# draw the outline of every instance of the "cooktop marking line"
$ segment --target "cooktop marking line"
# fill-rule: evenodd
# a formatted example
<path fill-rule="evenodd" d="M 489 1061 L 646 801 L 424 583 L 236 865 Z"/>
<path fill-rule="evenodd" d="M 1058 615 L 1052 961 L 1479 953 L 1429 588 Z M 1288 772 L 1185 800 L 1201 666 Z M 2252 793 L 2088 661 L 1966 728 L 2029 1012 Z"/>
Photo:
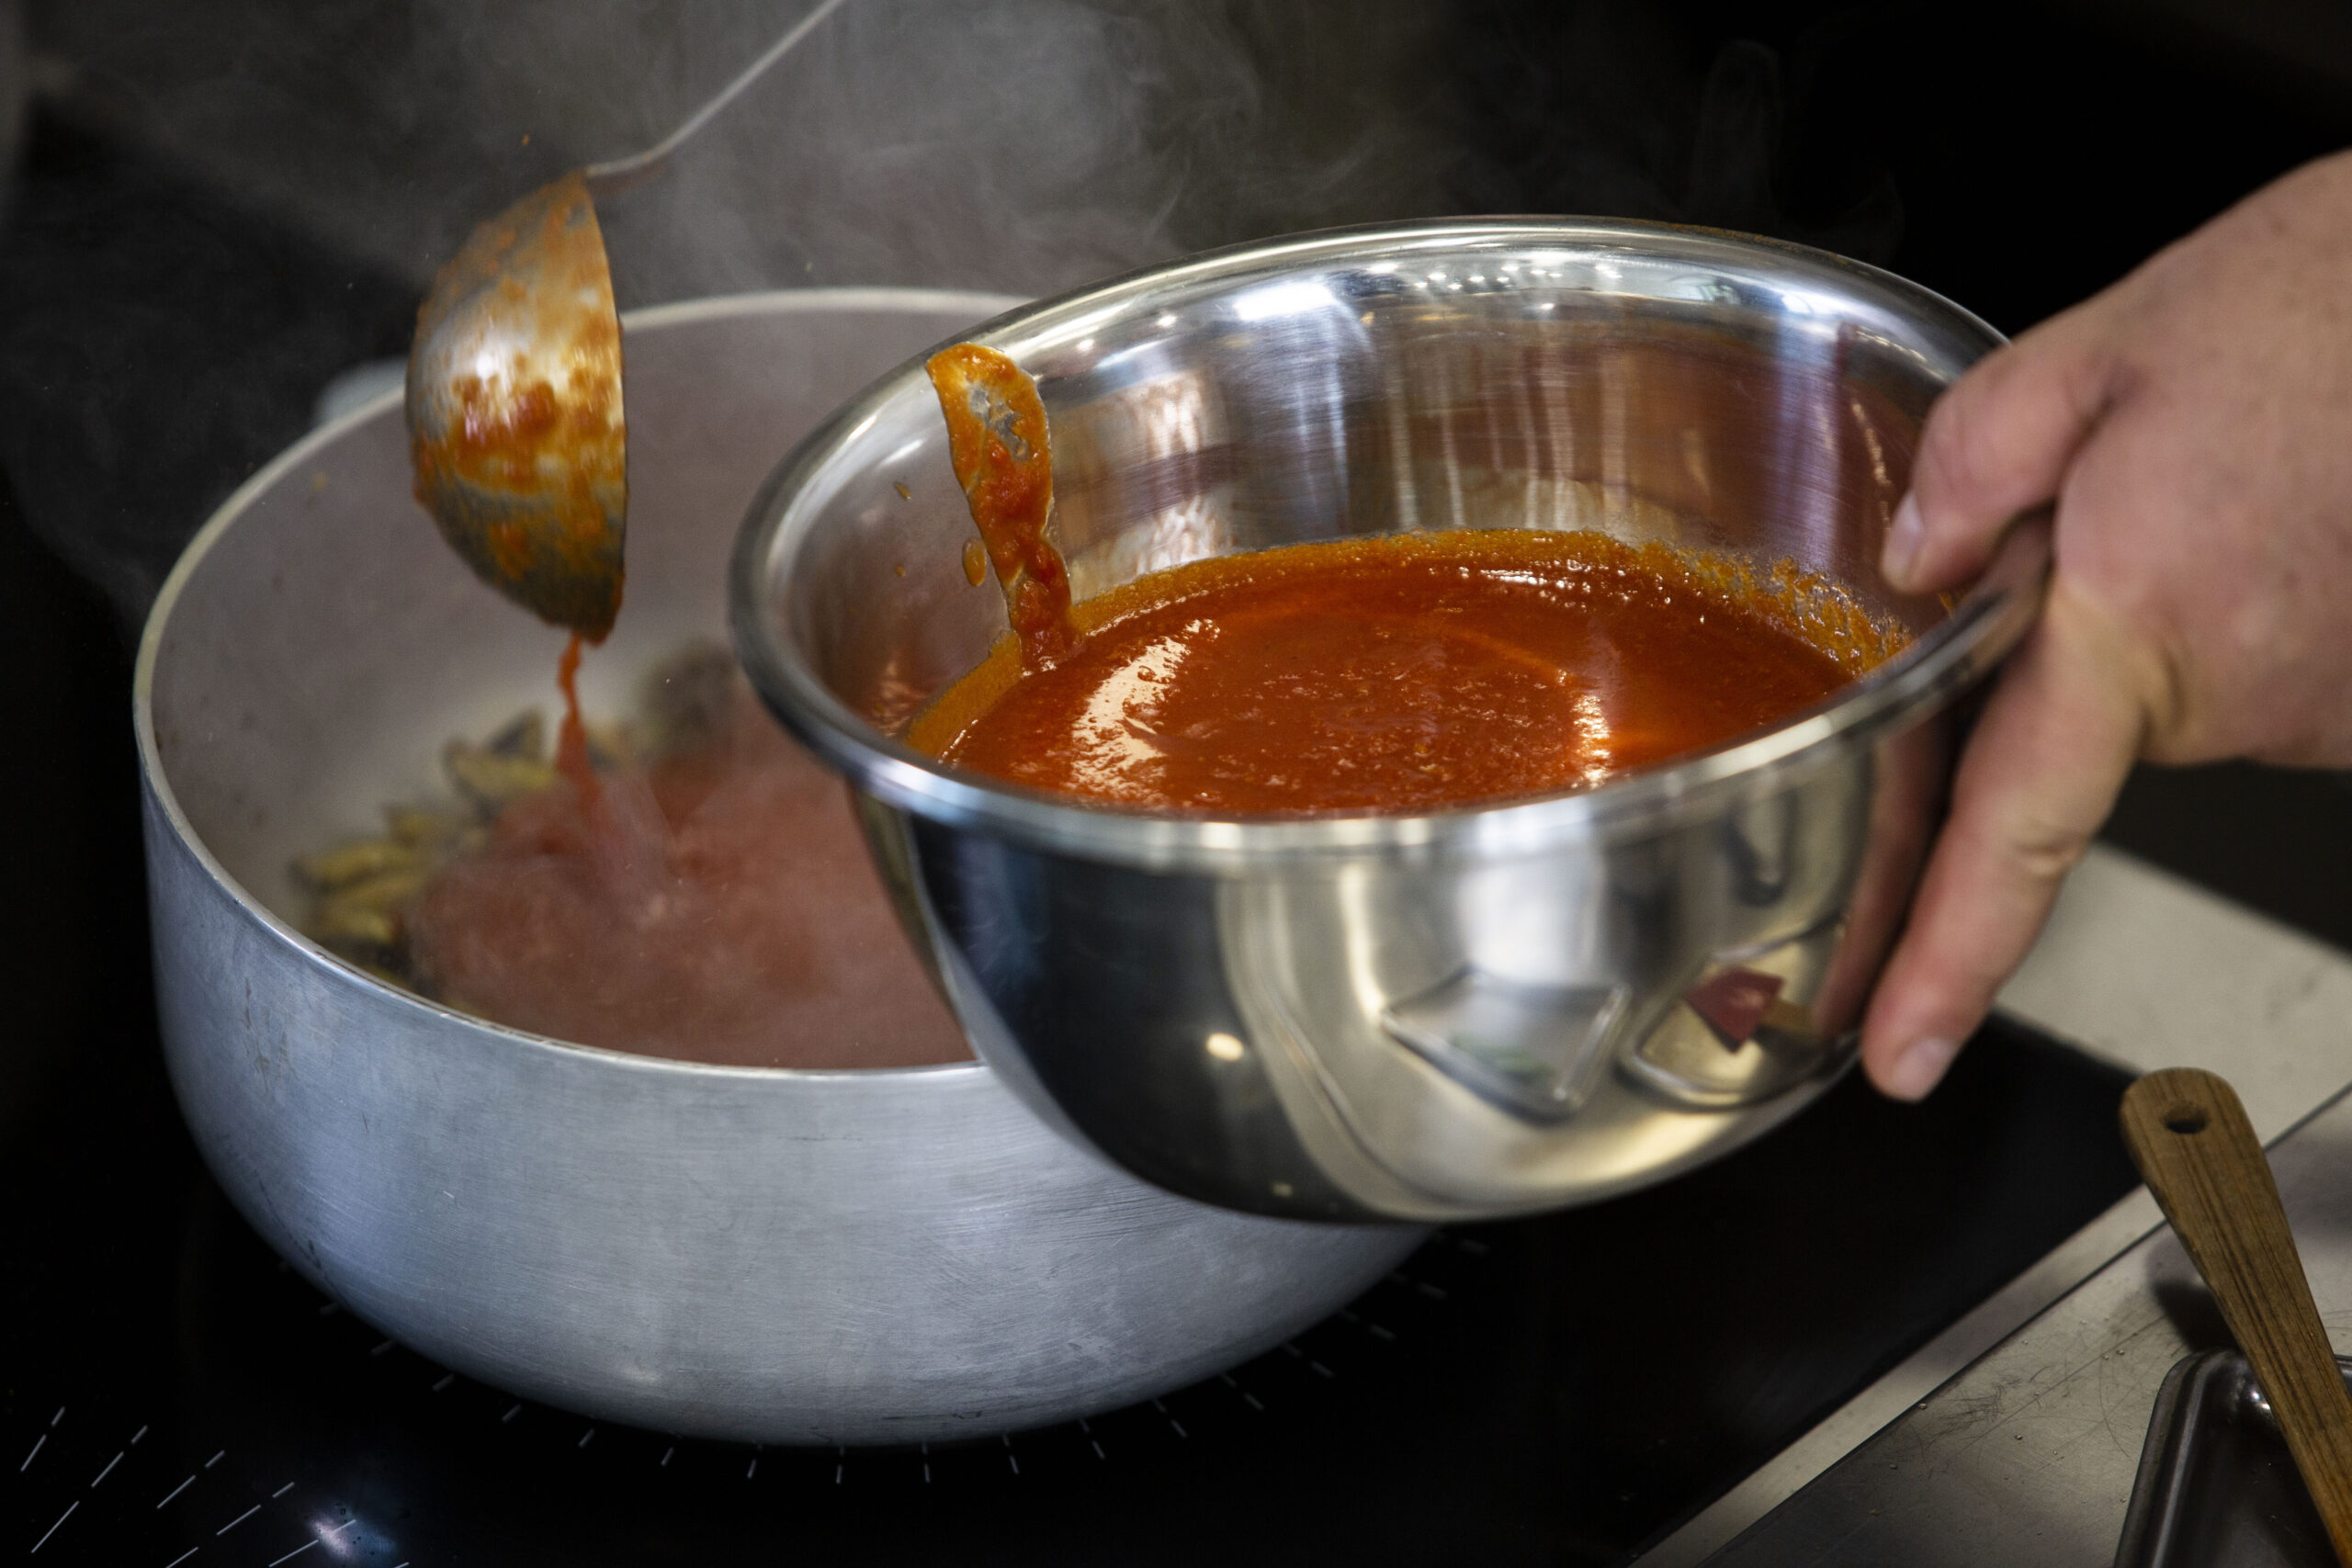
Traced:
<path fill-rule="evenodd" d="M 170 1491 L 154 1507 L 159 1511 L 184 1492 L 197 1478 L 195 1472 L 191 1472 L 183 1482 Z"/>
<path fill-rule="evenodd" d="M 370 1349 L 369 1353 L 371 1357 L 379 1357 L 385 1354 L 394 1348 L 394 1341 L 390 1338 L 385 1338 Z"/>
<path fill-rule="evenodd" d="M 259 1510 L 259 1505 L 254 1505 L 216 1531 L 216 1538 L 222 1536 Z"/>
<path fill-rule="evenodd" d="M 28 1452 L 19 1467 L 19 1473 L 24 1473 L 45 1443 L 48 1433 L 44 1431 L 37 1437 L 36 1442 Z"/>
<path fill-rule="evenodd" d="M 272 1500 L 282 1497 L 294 1487 L 295 1482 L 288 1482 L 276 1491 L 271 1495 Z"/>
<path fill-rule="evenodd" d="M 178 1568 L 178 1564 L 185 1562 L 187 1559 L 196 1554 L 199 1548 L 192 1547 L 173 1561 L 171 1564 L 166 1564 L 166 1568 Z"/>
<path fill-rule="evenodd" d="M 457 1374 L 452 1372 L 446 1374 L 431 1386 L 430 1392 L 436 1394 L 443 1393 L 454 1382 Z"/>
<path fill-rule="evenodd" d="M 66 1407 L 62 1404 L 52 1416 L 50 1426 L 53 1429 L 61 1422 Z"/>
<path fill-rule="evenodd" d="M 130 1440 L 130 1446 L 135 1446 L 144 1437 L 150 1428 L 147 1425 L 143 1424 L 133 1435 Z"/>
<path fill-rule="evenodd" d="M 80 1499 L 75 1499 L 28 1551 L 28 1555 L 37 1553 L 47 1541 L 78 1507 Z"/>
<path fill-rule="evenodd" d="M 94 1479 L 90 1485 L 93 1490 L 101 1483 L 124 1456 L 125 1450 L 119 1450 L 115 1455 Z"/>
<path fill-rule="evenodd" d="M 206 1461 L 203 1468 L 207 1470 L 213 1468 L 225 1454 L 225 1449 L 218 1451 Z"/>
<path fill-rule="evenodd" d="M 587 1447 L 596 1432 L 596 1428 L 591 1425 L 582 1434 L 576 1446 L 580 1449 L 583 1449 Z"/>
<path fill-rule="evenodd" d="M 314 1538 L 270 1562 L 267 1568 L 275 1568 L 317 1545 L 319 1541 Z"/>
<path fill-rule="evenodd" d="M 660 1467 L 668 1467 L 676 1450 L 673 1445 L 666 1448 L 660 1462 Z"/>

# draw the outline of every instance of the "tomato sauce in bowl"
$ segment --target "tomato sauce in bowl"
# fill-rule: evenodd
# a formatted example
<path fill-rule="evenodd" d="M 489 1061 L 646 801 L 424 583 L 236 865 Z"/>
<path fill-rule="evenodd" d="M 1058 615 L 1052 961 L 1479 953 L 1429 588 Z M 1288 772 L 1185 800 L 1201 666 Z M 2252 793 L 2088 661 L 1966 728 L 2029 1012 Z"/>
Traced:
<path fill-rule="evenodd" d="M 1761 584 L 1741 564 L 1589 532 L 1492 528 L 1348 538 L 1200 560 L 1145 576 L 1075 605 L 1068 571 L 1048 534 L 1053 497 L 1049 431 L 1035 384 L 1012 359 L 991 349 L 958 344 L 927 366 L 950 434 L 951 459 L 1006 599 L 1010 635 L 911 722 L 910 743 L 945 762 L 1038 789 L 1145 810 L 1279 815 L 1362 811 L 1413 812 L 1595 784 L 1617 773 L 1724 744 L 1821 700 L 1903 642 L 1833 585 L 1786 567 Z"/>
<path fill-rule="evenodd" d="M 1351 539 L 1204 560 L 1146 577 L 1080 607 L 1086 632 L 1060 660 L 1021 667 L 1008 644 L 915 720 L 909 739 L 943 761 L 1018 784 L 1130 807 L 1227 814 L 1413 811 L 1597 784 L 1617 773 L 1734 740 L 1829 695 L 1869 656 L 1813 640 L 1787 604 L 1762 592 L 1740 595 L 1706 584 L 1664 547 L 1632 547 L 1602 536 L 1507 529 Z"/>

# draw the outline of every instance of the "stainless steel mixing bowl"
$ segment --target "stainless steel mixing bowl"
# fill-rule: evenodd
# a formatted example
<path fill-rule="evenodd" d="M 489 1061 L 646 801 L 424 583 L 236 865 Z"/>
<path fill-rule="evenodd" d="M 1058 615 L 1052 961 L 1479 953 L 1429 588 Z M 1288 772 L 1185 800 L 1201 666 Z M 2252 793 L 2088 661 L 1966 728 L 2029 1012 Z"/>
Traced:
<path fill-rule="evenodd" d="M 237 1207 L 304 1275 L 364 1318 L 452 1369 L 562 1406 L 678 1432 L 788 1443 L 929 1440 L 1043 1423 L 1160 1393 L 1277 1343 L 1378 1279 L 1419 1237 L 1251 1219 L 1170 1197 L 1075 1150 L 1028 1115 L 984 1065 L 845 1073 L 733 1069 L 633 1057 L 502 1030 L 386 987 L 294 933 L 290 857 L 374 824 L 379 803 L 424 794 L 447 736 L 482 733 L 522 706 L 548 705 L 560 637 L 470 578 L 413 502 L 396 394 L 294 446 L 226 504 L 187 552 L 154 608 L 141 651 L 136 693 L 162 1030 L 172 1077 L 197 1143 Z M 775 454 L 888 364 L 1010 302 L 969 295 L 881 290 L 780 294 L 652 310 L 628 322 L 633 530 L 628 612 L 582 678 L 592 710 L 618 711 L 648 661 L 723 627 L 724 561 L 737 522 Z"/>
<path fill-rule="evenodd" d="M 1956 606 L 1893 595 L 1875 561 L 1930 401 L 1996 334 L 1951 304 L 1888 275 L 1797 247 L 1660 225 L 1506 220 L 1340 231 L 1241 248 L 1144 273 L 1001 317 L 976 334 L 1038 377 L 1053 432 L 1059 536 L 1080 595 L 1191 558 L 1340 535 L 1474 527 L 1591 528 L 1824 573 L 1919 636 L 1902 657 L 1771 731 L 1586 791 L 1429 815 L 1224 820 L 1096 809 L 943 768 L 893 739 L 888 723 L 972 666 L 1006 626 L 1000 595 L 966 585 L 957 553 L 970 533 L 933 392 L 912 363 L 876 384 L 787 457 L 750 514 L 735 559 L 733 612 L 739 652 L 775 711 L 864 792 L 879 855 L 897 871 L 953 1003 L 987 1060 L 1066 1132 L 1167 1189 L 1261 1213 L 1365 1218 L 1500 1214 L 1601 1197 L 1720 1155 L 1805 1104 L 1850 1059 L 1852 1025 L 1906 900 L 1947 775 L 1943 710 L 2018 639 L 2038 604 L 2047 536 L 2023 528 L 1982 584 Z"/>

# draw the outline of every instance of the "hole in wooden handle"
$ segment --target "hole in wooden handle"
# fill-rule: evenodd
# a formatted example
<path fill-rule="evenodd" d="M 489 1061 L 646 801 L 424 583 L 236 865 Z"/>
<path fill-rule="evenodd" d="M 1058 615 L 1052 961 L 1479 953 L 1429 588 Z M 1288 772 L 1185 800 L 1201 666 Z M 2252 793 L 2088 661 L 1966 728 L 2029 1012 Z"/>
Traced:
<path fill-rule="evenodd" d="M 2163 1125 L 2169 1131 L 2179 1135 L 2192 1135 L 2202 1132 L 2208 1125 L 2207 1114 L 2200 1109 L 2191 1106 L 2176 1108 L 2165 1112 L 2163 1118 Z"/>

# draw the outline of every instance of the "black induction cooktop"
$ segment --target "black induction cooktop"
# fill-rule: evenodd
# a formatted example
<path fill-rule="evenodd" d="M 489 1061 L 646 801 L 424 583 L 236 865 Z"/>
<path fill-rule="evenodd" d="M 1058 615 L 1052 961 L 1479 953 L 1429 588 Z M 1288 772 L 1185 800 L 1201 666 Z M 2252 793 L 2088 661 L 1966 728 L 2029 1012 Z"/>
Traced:
<path fill-rule="evenodd" d="M 278 1261 L 227 1204 L 176 1126 L 152 1033 L 142 1030 L 134 947 L 121 963 L 119 1027 L 85 1035 L 4 1158 L 6 1378 L 0 1423 L 0 1552 L 104 1564 L 451 1563 L 806 1562 L 1276 1562 L 1598 1563 L 1621 1559 L 1697 1509 L 2127 1190 L 2133 1180 L 2110 1128 L 2122 1075 L 2007 1023 L 1990 1026 L 1930 1103 L 1897 1108 L 1852 1078 L 1788 1127 L 1719 1166 L 1646 1193 L 1548 1218 L 1445 1231 L 1353 1304 L 1265 1357 L 1161 1399 L 1054 1427 L 910 1450 L 756 1448 L 639 1430 L 534 1404 L 447 1371 L 352 1317 Z"/>

